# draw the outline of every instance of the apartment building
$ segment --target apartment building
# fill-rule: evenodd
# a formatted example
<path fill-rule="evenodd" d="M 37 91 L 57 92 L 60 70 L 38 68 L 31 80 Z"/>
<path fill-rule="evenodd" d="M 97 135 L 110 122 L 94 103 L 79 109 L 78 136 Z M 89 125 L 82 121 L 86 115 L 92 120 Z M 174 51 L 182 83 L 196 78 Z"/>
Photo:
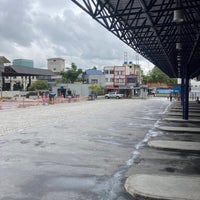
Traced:
<path fill-rule="evenodd" d="M 58 74 L 62 71 L 64 71 L 65 67 L 65 59 L 59 58 L 51 58 L 47 59 L 47 65 L 48 69 L 52 71 L 56 74 Z"/>
<path fill-rule="evenodd" d="M 116 88 L 121 89 L 135 87 L 139 86 L 141 83 L 141 69 L 139 65 L 136 65 L 131 63 L 127 64 L 126 63 L 121 66 L 108 66 L 104 67 L 105 83 L 106 88 Z"/>
<path fill-rule="evenodd" d="M 114 66 L 106 66 L 105 68 L 104 66 L 104 71 L 105 83 L 105 87 L 108 88 L 113 88 L 114 86 Z"/>
<path fill-rule="evenodd" d="M 125 63 L 121 66 L 108 66 L 104 67 L 105 85 L 106 90 L 107 88 L 107 92 L 114 90 L 122 93 L 126 96 L 139 95 L 140 91 L 141 79 L 141 70 L 140 65 L 132 64 L 134 63 L 128 62 L 130 63 Z"/>
<path fill-rule="evenodd" d="M 113 80 L 113 86 L 116 87 L 121 88 L 119 87 L 124 87 L 126 84 L 126 67 L 124 66 L 114 66 L 113 73 L 114 73 Z"/>

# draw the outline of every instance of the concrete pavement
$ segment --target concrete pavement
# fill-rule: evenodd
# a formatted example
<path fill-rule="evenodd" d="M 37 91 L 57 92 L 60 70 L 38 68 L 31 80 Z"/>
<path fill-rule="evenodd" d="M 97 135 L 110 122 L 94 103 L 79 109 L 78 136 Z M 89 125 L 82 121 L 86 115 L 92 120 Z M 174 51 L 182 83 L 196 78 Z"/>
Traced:
<path fill-rule="evenodd" d="M 160 140 L 153 140 L 148 142 L 148 146 L 150 147 L 162 149 L 169 150 L 179 151 L 190 152 L 198 153 L 199 152 L 200 154 L 200 142 L 196 142 L 182 141 Z"/>
<path fill-rule="evenodd" d="M 125 173 L 133 163 L 139 161 L 139 156 L 138 152 L 143 148 L 143 144 L 155 133 L 151 132 L 147 135 L 148 131 L 155 128 L 154 124 L 160 117 L 160 115 L 169 103 L 166 99 L 161 99 L 154 98 L 147 100 L 136 100 L 128 99 L 114 100 L 116 99 L 90 101 L 71 103 L 63 103 L 45 106 L 39 106 L 11 109 L 5 109 L 1 110 L 0 119 L 0 147 L 1 151 L 0 168 L 0 200 L 64 200 L 68 199 L 73 200 L 127 200 L 131 198 L 124 190 Z"/>
<path fill-rule="evenodd" d="M 182 116 L 182 112 L 169 112 L 165 113 L 166 115 L 173 116 Z M 198 117 L 200 117 L 199 113 L 195 113 L 197 112 L 193 113 L 195 112 L 189 112 L 188 116 L 189 114 L 189 118 L 192 117 L 200 118 Z"/>
<path fill-rule="evenodd" d="M 178 122 L 189 123 L 187 122 L 192 123 L 200 123 L 200 119 L 195 118 L 197 119 L 193 118 L 195 119 L 190 119 L 186 120 L 181 118 L 169 118 L 165 117 L 167 118 L 163 118 L 163 120 L 174 122 Z"/>
<path fill-rule="evenodd" d="M 129 193 L 130 194 L 135 197 L 141 197 L 149 199 L 176 200 L 199 200 L 200 196 L 199 197 L 200 191 L 199 193 L 200 185 L 200 176 L 193 176 L 195 177 L 187 176 L 167 176 L 155 175 L 142 174 L 138 175 L 135 175 L 131 176 L 126 180 L 125 187 L 126 189 Z"/>
<path fill-rule="evenodd" d="M 175 166 L 179 162 L 175 160 L 171 163 L 172 167 L 167 167 L 173 174 L 166 175 L 161 173 L 154 173 L 148 174 L 148 170 L 145 172 L 131 175 L 126 179 L 125 186 L 126 191 L 134 197 L 138 198 L 151 199 L 174 200 L 200 200 L 200 174 L 198 169 L 196 174 L 189 175 L 187 169 L 182 175 L 175 173 L 172 166 Z M 200 133 L 200 127 L 199 123 L 200 111 L 194 107 L 200 108 L 198 104 L 197 106 L 193 101 L 190 105 L 196 110 L 190 110 L 190 116 L 189 120 L 184 120 L 176 116 L 182 115 L 182 112 L 175 112 L 175 107 L 180 105 L 179 102 L 172 102 L 171 106 L 170 106 L 165 114 L 175 116 L 173 117 L 166 117 L 162 119 L 159 123 L 158 129 L 163 132 L 163 139 L 155 139 L 148 142 L 149 148 L 157 149 L 157 151 L 161 150 L 169 153 L 168 154 L 175 152 L 181 152 L 185 155 L 187 155 L 185 162 L 187 162 L 187 159 L 191 153 L 195 155 L 199 160 L 200 150 L 200 136 L 197 134 Z M 167 137 L 170 138 L 170 133 L 181 133 L 176 136 L 179 139 L 174 139 L 172 135 L 170 140 L 166 139 Z M 196 165 L 190 167 L 193 168 L 199 169 L 199 161 Z M 169 110 L 173 107 L 173 113 Z M 191 163 L 188 159 L 188 163 L 194 165 L 194 163 Z M 184 134 L 188 136 L 184 138 Z M 182 165 L 183 169 L 186 166 Z"/>
<path fill-rule="evenodd" d="M 159 126 L 158 129 L 165 131 L 174 132 L 185 133 L 183 132 L 192 133 L 200 133 L 200 128 L 192 127 L 187 127 L 181 126 L 183 127 L 168 126 Z"/>

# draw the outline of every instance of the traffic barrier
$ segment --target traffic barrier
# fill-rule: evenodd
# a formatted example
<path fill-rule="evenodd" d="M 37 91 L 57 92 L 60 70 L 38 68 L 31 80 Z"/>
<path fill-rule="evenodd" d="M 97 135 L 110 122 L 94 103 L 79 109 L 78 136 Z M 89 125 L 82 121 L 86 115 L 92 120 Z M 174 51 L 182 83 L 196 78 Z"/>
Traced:
<path fill-rule="evenodd" d="M 28 99 L 24 98 L 20 100 L 16 101 L 15 100 L 16 107 L 20 108 L 24 108 L 32 106 L 37 106 L 53 104 L 68 103 L 72 103 L 84 101 L 87 101 L 87 97 L 83 96 L 75 96 L 77 97 L 69 98 L 54 98 L 54 101 L 50 102 L 50 99 L 46 98 L 46 102 L 44 105 L 42 99 Z M 2 109 L 2 102 L 0 102 L 0 109 Z"/>
<path fill-rule="evenodd" d="M 76 97 L 71 97 L 65 98 L 61 96 L 62 97 L 56 98 L 55 97 L 54 102 L 55 104 L 64 103 L 73 103 L 81 101 L 86 101 L 87 99 L 87 97 L 82 97 L 78 95 L 74 96 Z"/>
<path fill-rule="evenodd" d="M 39 100 L 30 100 L 24 99 L 21 101 L 19 101 L 18 108 L 23 108 L 31 106 L 37 106 L 42 104 L 43 103 Z"/>

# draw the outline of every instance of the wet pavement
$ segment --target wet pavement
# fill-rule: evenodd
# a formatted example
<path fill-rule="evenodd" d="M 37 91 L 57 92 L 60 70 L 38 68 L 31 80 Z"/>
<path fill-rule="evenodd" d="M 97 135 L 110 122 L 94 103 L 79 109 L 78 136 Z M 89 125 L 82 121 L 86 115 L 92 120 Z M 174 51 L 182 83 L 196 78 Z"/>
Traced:
<path fill-rule="evenodd" d="M 157 128 L 164 131 L 162 135 L 158 135 L 155 139 L 148 141 L 148 148 L 142 154 L 143 161 L 139 163 L 140 169 L 136 172 L 137 166 L 131 167 L 131 173 L 126 180 L 125 185 L 127 192 L 138 199 L 157 199 L 180 200 L 199 200 L 200 196 L 200 154 L 199 119 L 195 118 L 190 114 L 194 112 L 200 114 L 197 111 L 200 107 L 195 101 L 189 101 L 189 109 L 192 110 L 189 114 L 189 120 L 183 120 L 177 117 L 175 113 L 171 115 L 175 118 L 171 118 L 165 116 L 169 116 L 169 110 L 173 112 L 176 106 L 180 106 L 180 102 L 174 101 L 163 115 L 162 120 L 159 120 Z M 153 161 L 154 167 L 150 165 L 149 161 Z M 151 156 L 148 156 L 147 152 L 152 152 Z"/>
<path fill-rule="evenodd" d="M 156 136 L 163 136 L 163 132 L 156 128 L 163 113 L 170 103 L 164 98 L 151 98 L 147 100 L 133 100 L 129 99 L 113 100 L 102 100 L 44 106 L 38 106 L 23 108 L 0 110 L 1 127 L 0 132 L 0 200 L 52 200 L 56 199 L 63 200 L 69 199 L 76 200 L 88 200 L 92 199 L 101 200 L 121 200 L 134 199 L 124 191 L 124 184 L 126 177 L 133 173 L 144 172 L 148 167 L 148 172 L 155 171 L 159 169 L 158 173 L 167 174 L 175 171 L 180 173 L 188 167 L 188 158 L 190 163 L 198 161 L 196 155 L 190 154 L 166 152 L 163 154 L 163 150 L 148 149 L 147 142 L 152 138 Z M 196 172 L 200 169 L 190 169 L 190 173 Z"/>

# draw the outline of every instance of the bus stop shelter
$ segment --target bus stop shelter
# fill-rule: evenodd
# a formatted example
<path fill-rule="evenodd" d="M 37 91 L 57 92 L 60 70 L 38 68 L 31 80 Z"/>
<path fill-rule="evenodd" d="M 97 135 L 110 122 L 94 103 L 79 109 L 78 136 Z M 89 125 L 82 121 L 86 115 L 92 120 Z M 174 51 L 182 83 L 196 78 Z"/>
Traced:
<path fill-rule="evenodd" d="M 200 0 L 133 0 L 95 0 L 91 1 L 87 0 L 71 0 L 107 29 L 138 53 L 158 67 L 170 77 L 173 78 L 181 78 L 181 98 L 183 109 L 183 119 L 188 119 L 189 95 L 189 79 L 197 77 L 200 75 L 200 69 L 199 65 L 200 61 L 200 48 L 199 44 L 200 36 Z"/>

